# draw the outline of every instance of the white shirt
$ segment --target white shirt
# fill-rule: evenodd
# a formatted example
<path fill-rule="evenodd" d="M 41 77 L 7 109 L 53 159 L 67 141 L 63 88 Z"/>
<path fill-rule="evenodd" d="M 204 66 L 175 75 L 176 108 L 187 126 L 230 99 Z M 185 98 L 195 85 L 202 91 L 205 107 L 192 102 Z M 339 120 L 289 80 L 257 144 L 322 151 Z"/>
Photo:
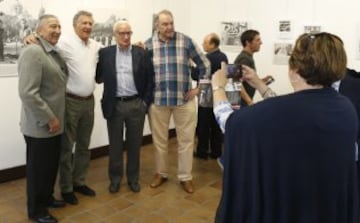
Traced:
<path fill-rule="evenodd" d="M 89 39 L 87 45 L 74 33 L 66 37 L 62 37 L 57 44 L 57 46 L 60 50 L 60 53 L 67 65 L 69 73 L 66 89 L 67 92 L 76 95 L 84 97 L 88 96 L 92 94 L 95 88 L 95 80 L 96 68 L 98 60 L 98 52 L 101 47 L 101 44 L 92 39 Z"/>
<path fill-rule="evenodd" d="M 339 92 L 339 91 L 341 80 L 337 80 L 339 81 L 333 82 L 332 86 L 335 90 Z"/>

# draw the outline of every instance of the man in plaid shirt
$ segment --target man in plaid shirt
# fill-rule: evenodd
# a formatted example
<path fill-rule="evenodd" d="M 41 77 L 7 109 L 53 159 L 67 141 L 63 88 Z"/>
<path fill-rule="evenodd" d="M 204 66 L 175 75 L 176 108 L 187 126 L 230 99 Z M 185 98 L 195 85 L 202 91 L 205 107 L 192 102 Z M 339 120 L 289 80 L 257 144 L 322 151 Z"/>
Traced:
<path fill-rule="evenodd" d="M 189 193 L 193 193 L 194 191 L 192 180 L 192 167 L 194 142 L 196 123 L 196 104 L 194 99 L 199 90 L 196 88 L 192 89 L 192 84 L 189 63 L 191 59 L 195 63 L 199 70 L 200 76 L 206 75 L 210 75 L 210 64 L 205 56 L 191 38 L 174 30 L 173 14 L 167 10 L 163 10 L 158 13 L 155 21 L 156 29 L 152 37 L 145 42 L 146 47 L 152 56 L 155 72 L 154 104 L 152 104 L 149 110 L 149 118 L 155 150 L 156 173 L 153 182 L 149 185 L 154 189 L 165 182 L 168 177 L 167 161 L 168 151 L 168 131 L 171 114 L 175 124 L 178 142 L 178 178 L 184 190 Z"/>

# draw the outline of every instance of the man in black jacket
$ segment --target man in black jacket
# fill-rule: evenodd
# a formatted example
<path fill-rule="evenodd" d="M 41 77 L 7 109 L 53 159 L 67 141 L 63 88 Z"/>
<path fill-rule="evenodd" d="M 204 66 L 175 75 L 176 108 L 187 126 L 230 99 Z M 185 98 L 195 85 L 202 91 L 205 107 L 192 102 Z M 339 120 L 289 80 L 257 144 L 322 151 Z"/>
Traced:
<path fill-rule="evenodd" d="M 197 150 L 194 156 L 201 159 L 207 159 L 209 155 L 211 158 L 215 159 L 221 156 L 222 142 L 222 133 L 215 119 L 213 111 L 212 102 L 211 103 L 211 107 L 204 107 L 199 104 L 198 111 L 198 116 L 197 131 L 198 141 Z M 221 68 L 221 62 L 229 63 L 227 57 L 224 53 L 220 51 L 219 47 L 220 43 L 220 39 L 218 35 L 214 33 L 209 33 L 211 34 L 206 35 L 203 42 L 203 48 L 206 53 L 207 51 L 206 58 L 210 61 L 211 67 L 211 74 Z"/>
<path fill-rule="evenodd" d="M 109 138 L 109 170 L 110 184 L 109 189 L 110 193 L 115 193 L 119 191 L 121 182 L 123 175 L 123 161 L 124 139 L 123 141 L 124 126 L 126 129 L 126 139 L 127 157 L 126 172 L 128 184 L 130 188 L 133 192 L 140 192 L 140 187 L 139 183 L 140 149 L 142 140 L 145 115 L 148 107 L 153 100 L 153 93 L 154 83 L 153 79 L 154 73 L 152 62 L 147 52 L 142 48 L 137 46 L 131 45 L 131 37 L 132 33 L 130 24 L 123 20 L 116 23 L 113 29 L 117 44 L 102 49 L 99 53 L 99 60 L 96 73 L 96 81 L 99 83 L 104 83 L 104 90 L 102 100 L 102 111 L 107 123 Z"/>

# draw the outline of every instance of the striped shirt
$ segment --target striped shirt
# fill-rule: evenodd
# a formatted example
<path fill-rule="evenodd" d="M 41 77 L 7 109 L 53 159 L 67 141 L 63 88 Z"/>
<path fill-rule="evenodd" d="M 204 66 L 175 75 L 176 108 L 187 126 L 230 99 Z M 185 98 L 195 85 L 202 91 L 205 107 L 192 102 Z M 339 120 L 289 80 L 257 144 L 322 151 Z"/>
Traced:
<path fill-rule="evenodd" d="M 187 103 L 184 97 L 185 93 L 191 89 L 191 78 L 190 74 L 191 70 L 189 64 L 191 58 L 199 69 L 199 76 L 210 75 L 210 64 L 206 57 L 192 39 L 181 33 L 175 32 L 173 37 L 165 42 L 159 39 L 158 34 L 156 33 L 144 43 L 152 56 L 155 74 L 154 104 L 164 106 L 175 106 Z"/>

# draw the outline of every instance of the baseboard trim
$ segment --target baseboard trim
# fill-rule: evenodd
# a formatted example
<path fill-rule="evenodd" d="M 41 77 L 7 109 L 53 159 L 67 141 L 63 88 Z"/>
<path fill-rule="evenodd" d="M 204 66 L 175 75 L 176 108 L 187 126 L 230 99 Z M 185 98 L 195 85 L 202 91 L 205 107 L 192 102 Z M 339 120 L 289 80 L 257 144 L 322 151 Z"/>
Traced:
<path fill-rule="evenodd" d="M 1 170 L 0 171 L 0 183 L 1 183 L 22 178 L 26 176 L 26 167 L 27 166 L 24 165 L 20 166 L 7 169 Z M 104 146 L 98 147 L 91 149 L 91 159 L 94 159 L 108 155 L 108 145 Z M 152 139 L 151 135 L 145 135 L 143 138 L 142 145 L 147 145 L 152 143 Z M 176 133 L 175 129 L 170 129 L 169 132 L 169 138 L 175 137 Z"/>

